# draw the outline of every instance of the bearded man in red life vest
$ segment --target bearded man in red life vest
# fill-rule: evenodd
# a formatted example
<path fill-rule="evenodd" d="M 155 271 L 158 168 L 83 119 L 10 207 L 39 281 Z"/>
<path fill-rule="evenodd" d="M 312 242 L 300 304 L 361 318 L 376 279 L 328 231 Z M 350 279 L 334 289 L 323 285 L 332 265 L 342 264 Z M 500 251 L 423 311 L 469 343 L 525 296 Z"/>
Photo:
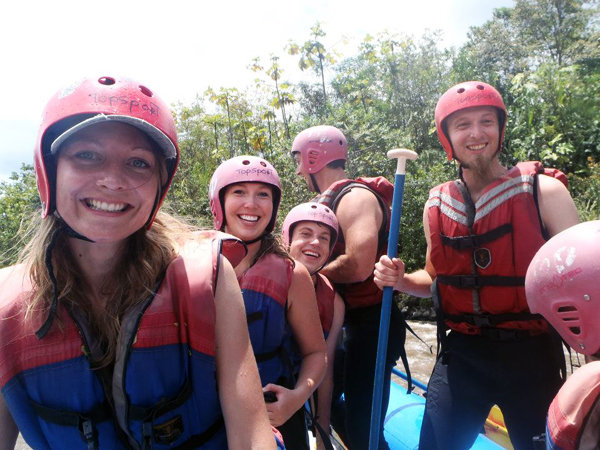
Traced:
<path fill-rule="evenodd" d="M 566 177 L 559 170 L 543 168 L 539 162 L 524 162 L 508 169 L 499 160 L 506 124 L 507 113 L 502 97 L 496 89 L 484 82 L 470 81 L 453 86 L 438 101 L 435 118 L 438 136 L 449 160 L 456 159 L 459 169 L 459 179 L 434 187 L 425 206 L 423 219 L 427 248 L 425 269 L 406 275 L 403 261 L 382 257 L 375 267 L 375 282 L 418 297 L 433 297 L 438 323 L 438 333 L 441 349 L 429 383 L 427 402 L 420 437 L 420 449 L 469 449 L 483 425 L 491 407 L 496 403 L 503 412 L 512 443 L 517 449 L 531 449 L 533 436 L 544 432 L 546 411 L 562 382 L 565 364 L 559 339 L 540 315 L 532 314 L 527 305 L 524 287 L 525 273 L 534 255 L 547 239 L 578 222 L 577 210 L 566 187 Z"/>
<path fill-rule="evenodd" d="M 349 179 L 345 171 L 348 149 L 346 137 L 339 129 L 331 126 L 315 126 L 302 131 L 294 140 L 291 152 L 297 164 L 296 173 L 306 180 L 309 190 L 320 194 L 313 200 L 331 208 L 337 216 L 340 233 L 330 261 L 320 272 L 335 284 L 336 289 L 345 302 L 346 309 L 344 325 L 346 331 L 344 359 L 335 357 L 340 368 L 334 376 L 334 397 L 332 401 L 331 424 L 351 449 L 368 449 L 372 399 L 382 297 L 382 293 L 373 282 L 373 265 L 386 250 L 393 185 L 383 177 Z M 391 371 L 400 357 L 406 362 L 404 348 L 405 330 L 401 312 L 394 307 L 391 318 L 390 335 L 387 354 L 381 417 L 382 421 L 379 442 L 382 449 L 389 448 L 383 436 L 383 421 L 388 406 Z M 343 391 L 345 401 L 340 400 Z"/>

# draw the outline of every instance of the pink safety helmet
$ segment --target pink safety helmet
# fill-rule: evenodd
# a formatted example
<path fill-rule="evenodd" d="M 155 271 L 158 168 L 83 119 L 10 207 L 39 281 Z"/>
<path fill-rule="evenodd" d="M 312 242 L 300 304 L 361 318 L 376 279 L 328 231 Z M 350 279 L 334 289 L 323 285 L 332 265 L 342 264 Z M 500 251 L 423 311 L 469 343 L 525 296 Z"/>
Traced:
<path fill-rule="evenodd" d="M 527 300 L 531 311 L 543 315 L 570 346 L 580 353 L 591 355 L 600 351 L 600 286 L 597 282 L 600 278 L 600 259 L 597 254 L 600 247 L 600 220 L 578 224 L 556 235 L 548 241 L 538 250 L 527 271 L 525 284 Z"/>
<path fill-rule="evenodd" d="M 213 223 L 216 230 L 223 231 L 225 225 L 224 206 L 223 200 L 224 190 L 227 186 L 238 183 L 253 182 L 268 184 L 273 187 L 273 212 L 272 217 L 264 232 L 268 233 L 272 232 L 275 226 L 279 206 L 281 198 L 281 186 L 280 179 L 275 169 L 269 162 L 262 158 L 255 156 L 249 156 L 245 155 L 232 158 L 222 163 L 215 171 L 212 176 L 209 188 L 209 199 L 211 211 L 213 215 Z"/>
<path fill-rule="evenodd" d="M 347 141 L 343 133 L 338 129 L 332 126 L 317 126 L 306 129 L 297 135 L 293 142 L 291 151 L 292 155 L 297 152 L 300 153 L 302 161 L 298 168 L 297 173 L 305 175 L 315 174 L 321 170 L 329 163 L 338 160 L 347 160 L 348 146 Z"/>
<path fill-rule="evenodd" d="M 149 229 L 157 212 L 165 197 L 176 171 L 179 160 L 179 152 L 175 122 L 168 106 L 147 87 L 131 79 L 103 76 L 96 78 L 84 78 L 58 91 L 47 104 L 44 110 L 34 150 L 34 163 L 38 190 L 42 205 L 42 217 L 46 217 L 55 211 L 56 155 L 60 146 L 69 136 L 82 129 L 93 124 L 108 120 L 126 123 L 135 127 L 145 133 L 163 154 L 166 160 L 167 178 L 161 187 L 160 195 L 146 225 Z"/>
<path fill-rule="evenodd" d="M 499 146 L 498 150 L 500 150 L 504 137 L 506 126 L 506 108 L 499 92 L 492 86 L 483 82 L 477 81 L 468 81 L 454 86 L 445 92 L 439 100 L 436 107 L 435 114 L 435 119 L 438 137 L 447 155 L 449 161 L 453 159 L 453 149 L 450 140 L 446 133 L 444 121 L 452 114 L 463 109 L 480 106 L 489 106 L 494 107 L 501 111 L 500 124 L 500 133 Z"/>
<path fill-rule="evenodd" d="M 289 246 L 291 245 L 294 226 L 298 223 L 304 221 L 310 221 L 325 225 L 331 230 L 330 247 L 330 256 L 337 239 L 339 231 L 338 221 L 333 211 L 327 206 L 318 203 L 308 202 L 296 206 L 290 210 L 283 223 L 282 234 L 284 245 Z"/>

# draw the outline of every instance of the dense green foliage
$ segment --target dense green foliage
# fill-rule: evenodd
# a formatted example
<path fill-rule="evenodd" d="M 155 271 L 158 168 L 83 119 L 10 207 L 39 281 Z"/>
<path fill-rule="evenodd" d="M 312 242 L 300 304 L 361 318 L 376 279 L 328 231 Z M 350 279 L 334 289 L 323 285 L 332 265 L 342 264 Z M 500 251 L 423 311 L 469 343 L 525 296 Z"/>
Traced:
<path fill-rule="evenodd" d="M 299 69 L 312 76 L 309 81 L 294 83 L 288 82 L 275 54 L 265 67 L 257 57 L 248 65 L 257 75 L 255 85 L 245 90 L 222 87 L 218 90 L 209 88 L 188 105 L 175 105 L 174 112 L 180 132 L 181 166 L 169 196 L 168 208 L 204 226 L 212 225 L 207 196 L 209 179 L 220 162 L 234 155 L 259 154 L 271 161 L 280 173 L 284 191 L 280 221 L 292 206 L 311 197 L 303 181 L 294 175 L 294 166 L 289 151 L 294 136 L 305 127 L 328 123 L 342 129 L 350 141 L 350 157 L 347 169 L 350 177 L 382 175 L 392 179 L 394 166 L 385 156 L 386 150 L 402 147 L 414 149 L 421 157 L 408 165 L 400 252 L 410 271 L 424 264 L 425 244 L 422 226 L 422 212 L 430 187 L 456 176 L 455 164 L 446 162 L 435 132 L 434 109 L 439 96 L 454 83 L 476 78 L 494 84 L 503 95 L 509 111 L 506 139 L 502 159 L 509 166 L 521 160 L 538 160 L 568 173 L 573 194 L 583 220 L 600 219 L 600 14 L 597 0 L 516 0 L 514 8 L 498 8 L 486 24 L 470 29 L 467 42 L 459 48 L 439 48 L 440 33 L 428 32 L 419 38 L 386 32 L 364 38 L 355 54 L 344 57 L 326 48 L 326 29 L 319 22 L 311 29 L 304 43 L 282 45 L 282 50 L 297 56 Z M 30 167 L 24 167 L 11 183 L 0 183 L 0 247 L 5 264 L 14 260 L 16 237 L 24 212 L 36 206 L 35 185 Z"/>

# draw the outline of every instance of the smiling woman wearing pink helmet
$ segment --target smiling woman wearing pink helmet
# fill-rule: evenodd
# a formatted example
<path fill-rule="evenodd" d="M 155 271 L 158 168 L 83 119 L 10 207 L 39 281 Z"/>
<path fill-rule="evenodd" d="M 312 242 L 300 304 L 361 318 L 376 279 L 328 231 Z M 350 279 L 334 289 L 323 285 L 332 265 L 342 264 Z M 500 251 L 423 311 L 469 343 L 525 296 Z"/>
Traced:
<path fill-rule="evenodd" d="M 35 169 L 42 206 L 41 217 L 21 264 L 0 270 L 0 449 L 13 448 L 19 430 L 33 449 L 96 449 L 227 448 L 275 448 L 275 442 L 261 400 L 260 382 L 246 332 L 243 305 L 232 267 L 246 254 L 239 240 L 218 235 L 203 240 L 187 226 L 158 211 L 176 171 L 179 155 L 175 124 L 169 108 L 147 87 L 129 79 L 101 77 L 84 79 L 59 91 L 46 105 L 35 150 Z M 187 239 L 194 239 L 195 246 L 187 245 Z"/>
<path fill-rule="evenodd" d="M 264 390 L 275 394 L 274 401 L 266 404 L 271 424 L 280 429 L 288 449 L 304 449 L 308 446 L 302 406 L 319 384 L 325 371 L 326 360 L 323 336 L 320 329 L 316 298 L 308 270 L 301 264 L 296 264 L 272 234 L 275 224 L 281 196 L 280 179 L 274 167 L 262 158 L 254 156 L 239 156 L 223 162 L 214 172 L 209 189 L 209 198 L 215 229 L 226 232 L 242 240 L 248 246 L 248 254 L 235 269 L 241 287 L 247 314 L 248 327 Z M 288 324 L 299 345 L 302 361 L 297 380 L 293 380 L 293 372 L 286 349 L 286 328 Z"/>

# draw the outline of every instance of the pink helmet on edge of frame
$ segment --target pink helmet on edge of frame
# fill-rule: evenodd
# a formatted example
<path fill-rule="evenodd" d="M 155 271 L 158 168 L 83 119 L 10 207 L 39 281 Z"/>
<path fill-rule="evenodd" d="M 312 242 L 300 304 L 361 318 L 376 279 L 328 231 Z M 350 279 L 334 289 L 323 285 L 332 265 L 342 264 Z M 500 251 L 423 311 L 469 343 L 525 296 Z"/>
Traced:
<path fill-rule="evenodd" d="M 493 87 L 487 83 L 476 81 L 469 81 L 455 85 L 444 93 L 440 98 L 436 106 L 435 113 L 435 120 L 438 137 L 446 153 L 449 161 L 453 159 L 453 151 L 451 143 L 444 129 L 444 122 L 452 113 L 468 108 L 480 106 L 489 106 L 494 107 L 501 111 L 503 115 L 500 121 L 500 130 L 499 149 L 501 148 L 504 137 L 506 126 L 506 108 L 499 92 Z"/>
<path fill-rule="evenodd" d="M 272 232 L 275 226 L 278 211 L 281 198 L 281 186 L 280 179 L 275 169 L 269 162 L 262 158 L 255 156 L 249 156 L 245 155 L 232 158 L 222 163 L 215 171 L 212 176 L 209 188 L 209 199 L 211 211 L 213 215 L 213 224 L 215 229 L 222 231 L 225 224 L 223 197 L 223 189 L 230 185 L 238 183 L 253 182 L 268 184 L 273 187 L 273 213 L 270 221 L 265 230 L 268 233 Z"/>
<path fill-rule="evenodd" d="M 600 351 L 600 315 L 600 287 L 598 283 L 600 276 L 600 259 L 597 252 L 600 247 L 600 219 L 576 225 L 554 236 L 538 250 L 527 271 L 525 285 L 527 299 L 531 312 L 543 315 L 571 347 L 580 353 L 590 355 Z"/>
<path fill-rule="evenodd" d="M 305 175 L 315 174 L 321 170 L 329 163 L 338 160 L 347 160 L 348 146 L 347 141 L 343 133 L 338 129 L 332 126 L 316 126 L 304 130 L 296 136 L 293 142 L 291 151 L 292 155 L 297 152 L 301 154 L 302 159 L 301 164 L 298 168 L 297 173 Z"/>
<path fill-rule="evenodd" d="M 330 247 L 330 256 L 337 239 L 339 231 L 338 221 L 333 211 L 327 206 L 317 203 L 310 202 L 296 205 L 287 215 L 283 223 L 282 230 L 282 238 L 285 246 L 290 246 L 293 232 L 293 227 L 298 223 L 304 221 L 312 221 L 327 226 L 331 230 Z"/>
<path fill-rule="evenodd" d="M 166 159 L 167 178 L 161 187 L 160 195 L 146 225 L 149 229 L 165 197 L 178 166 L 179 152 L 175 122 L 168 106 L 147 87 L 131 79 L 103 76 L 96 78 L 84 78 L 60 90 L 49 100 L 44 109 L 34 150 L 34 164 L 38 190 L 42 206 L 43 219 L 55 211 L 56 167 L 56 155 L 60 146 L 70 135 L 92 124 L 109 120 L 127 123 L 142 131 L 156 144 Z"/>

